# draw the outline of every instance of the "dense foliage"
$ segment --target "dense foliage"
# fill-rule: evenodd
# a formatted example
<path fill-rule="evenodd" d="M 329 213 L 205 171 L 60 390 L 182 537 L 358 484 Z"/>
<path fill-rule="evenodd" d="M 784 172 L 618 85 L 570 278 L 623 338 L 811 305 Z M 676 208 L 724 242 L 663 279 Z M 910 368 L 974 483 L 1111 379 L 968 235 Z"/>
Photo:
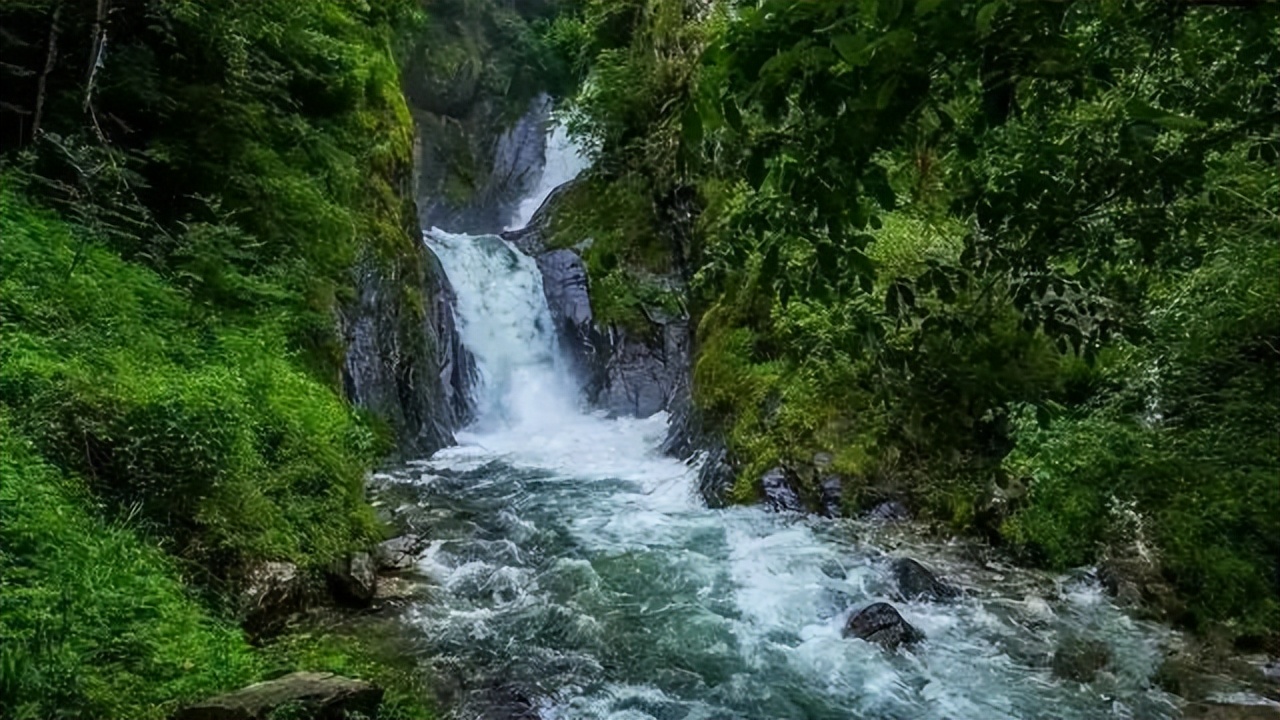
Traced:
<path fill-rule="evenodd" d="M 1276 75 L 1280 70 L 1280 14 L 1275 6 L 1225 7 L 1176 2 L 955 3 L 915 0 L 711 2 L 582 0 L 548 35 L 584 78 L 570 118 L 596 152 L 595 195 L 634 232 L 631 247 L 604 246 L 642 279 L 648 247 L 665 246 L 686 268 L 698 322 L 694 400 L 722 430 L 743 471 L 733 494 L 742 501 L 757 497 L 759 474 L 777 464 L 803 467 L 824 452 L 843 476 L 849 511 L 890 496 L 906 499 L 938 518 L 1005 543 L 1028 559 L 1063 568 L 1134 553 L 1150 559 L 1181 599 L 1163 609 L 1194 626 L 1221 620 L 1242 637 L 1272 636 L 1280 623 L 1280 438 L 1274 424 L 1280 413 L 1280 189 Z M 692 194 L 702 212 L 690 233 L 661 233 L 664 216 Z M 586 227 L 580 237 L 609 236 L 608 227 Z"/>
<path fill-rule="evenodd" d="M 336 318 L 351 296 L 356 262 L 418 263 L 410 182 L 413 129 L 399 85 L 397 45 L 421 21 L 414 2 L 157 0 L 13 0 L 0 6 L 0 402 L 3 468 L 0 478 L 0 717 L 165 717 L 176 705 L 285 668 L 342 665 L 331 650 L 323 659 L 296 651 L 265 659 L 239 631 L 235 597 L 246 570 L 265 560 L 296 562 L 307 575 L 378 538 L 380 530 L 364 496 L 363 477 L 388 447 L 382 421 L 357 414 L 339 394 L 342 345 Z M 388 716 L 422 711 L 391 702 Z"/>

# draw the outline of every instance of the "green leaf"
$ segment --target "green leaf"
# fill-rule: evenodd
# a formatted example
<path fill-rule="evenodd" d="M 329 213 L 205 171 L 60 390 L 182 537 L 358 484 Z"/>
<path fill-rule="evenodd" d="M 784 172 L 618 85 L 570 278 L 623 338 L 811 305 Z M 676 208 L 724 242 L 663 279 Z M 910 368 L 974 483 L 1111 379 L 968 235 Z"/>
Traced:
<path fill-rule="evenodd" d="M 1202 130 L 1208 127 L 1208 123 L 1196 118 L 1171 112 L 1157 108 L 1139 99 L 1133 99 L 1126 104 L 1125 108 L 1128 115 L 1135 120 L 1150 122 L 1167 129 L 1190 131 Z"/>
<path fill-rule="evenodd" d="M 977 30 L 980 35 L 984 36 L 990 33 L 995 16 L 1000 8 L 1000 2 L 991 2 L 982 6 L 977 13 L 975 24 Z"/>
<path fill-rule="evenodd" d="M 860 279 L 866 279 L 873 282 L 876 274 L 875 262 L 860 249 L 855 247 L 847 247 L 845 258 L 850 268 L 858 275 Z"/>
<path fill-rule="evenodd" d="M 877 7 L 877 13 L 879 21 L 883 24 L 889 24 L 898 18 L 902 10 L 903 0 L 879 0 Z"/>
<path fill-rule="evenodd" d="M 724 99 L 722 107 L 724 119 L 733 131 L 741 133 L 744 126 L 742 116 L 735 99 L 731 96 Z"/>
<path fill-rule="evenodd" d="M 914 13 L 917 17 L 922 17 L 931 13 L 944 1 L 942 0 L 918 0 L 915 6 Z"/>
<path fill-rule="evenodd" d="M 851 65 L 857 67 L 866 65 L 870 56 L 869 48 L 864 37 L 860 35 L 843 34 L 832 38 L 832 44 L 837 53 L 847 62 Z"/>
<path fill-rule="evenodd" d="M 896 74 L 890 76 L 881 86 L 877 94 L 876 103 L 876 108 L 882 110 L 888 107 L 891 102 L 900 82 L 900 77 Z"/>

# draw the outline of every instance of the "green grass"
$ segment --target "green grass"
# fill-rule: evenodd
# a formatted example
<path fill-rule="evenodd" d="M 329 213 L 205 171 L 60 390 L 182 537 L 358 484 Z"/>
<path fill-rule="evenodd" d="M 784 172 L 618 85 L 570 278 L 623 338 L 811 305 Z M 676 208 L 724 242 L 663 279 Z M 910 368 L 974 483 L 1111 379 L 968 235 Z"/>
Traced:
<path fill-rule="evenodd" d="M 123 522 L 100 518 L 87 488 L 42 460 L 33 444 L 17 433 L 8 410 L 0 411 L 0 595 L 0 716 L 17 720 L 75 717 L 98 718 L 163 718 L 178 705 L 256 679 L 261 666 L 238 628 L 211 618 L 182 583 L 177 564 Z"/>
<path fill-rule="evenodd" d="M 324 633 L 287 635 L 264 649 L 251 647 L 238 627 L 211 614 L 191 592 L 177 563 L 136 529 L 133 519 L 106 520 L 84 482 L 68 477 L 41 459 L 34 445 L 16 432 L 8 410 L 0 410 L 0 609 L 0 717 L 16 720 L 48 720 L 52 718 L 126 718 L 144 720 L 168 717 L 177 707 L 260 680 L 298 670 L 333 672 L 377 683 L 388 691 L 377 720 L 429 720 L 434 714 L 424 677 L 401 647 L 380 653 L 369 631 L 337 637 Z"/>
<path fill-rule="evenodd" d="M 5 239 L 0 258 L 1 395 L 18 428 L 35 441 L 46 459 L 63 471 L 84 477 L 95 495 L 114 508 L 132 508 L 141 523 L 171 543 L 172 550 L 221 579 L 232 575 L 247 562 L 266 557 L 317 566 L 376 536 L 377 528 L 363 495 L 363 475 L 379 450 L 371 431 L 334 392 L 302 372 L 286 348 L 283 331 L 269 320 L 252 326 L 220 324 L 150 270 L 124 262 L 86 233 L 6 192 L 0 208 L 0 225 Z"/>
<path fill-rule="evenodd" d="M 375 618 L 367 622 L 358 622 L 348 627 L 326 628 L 299 632 L 283 638 L 264 648 L 264 656 L 272 675 L 299 670 L 329 672 L 367 680 L 385 689 L 385 695 L 376 720 L 429 720 L 437 715 L 425 673 L 399 633 L 397 623 Z"/>

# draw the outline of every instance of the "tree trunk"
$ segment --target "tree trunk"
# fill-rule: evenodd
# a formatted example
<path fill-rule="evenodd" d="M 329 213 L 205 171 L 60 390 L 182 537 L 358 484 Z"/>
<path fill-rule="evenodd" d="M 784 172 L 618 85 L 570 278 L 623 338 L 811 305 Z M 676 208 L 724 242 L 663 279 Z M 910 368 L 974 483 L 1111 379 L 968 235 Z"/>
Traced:
<path fill-rule="evenodd" d="M 106 22 L 109 6 L 109 0 L 97 0 L 97 8 L 92 33 L 92 40 L 86 77 L 85 95 L 83 105 L 85 111 L 89 111 L 97 69 L 100 64 L 106 40 Z"/>
<path fill-rule="evenodd" d="M 46 96 L 47 80 L 56 63 L 58 51 L 57 44 L 60 31 L 59 25 L 63 8 L 63 4 L 60 0 L 55 6 L 52 17 L 47 46 L 46 61 L 38 79 L 31 138 L 33 142 L 38 138 L 43 116 L 43 108 Z"/>

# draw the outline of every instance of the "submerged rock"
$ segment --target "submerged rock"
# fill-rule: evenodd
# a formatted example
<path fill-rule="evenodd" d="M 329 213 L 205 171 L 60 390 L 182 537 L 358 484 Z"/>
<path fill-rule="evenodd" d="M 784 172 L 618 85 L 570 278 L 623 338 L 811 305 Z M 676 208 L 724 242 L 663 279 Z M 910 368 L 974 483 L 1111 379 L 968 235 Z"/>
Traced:
<path fill-rule="evenodd" d="M 780 467 L 775 467 L 765 473 L 761 480 L 765 503 L 770 509 L 776 512 L 803 512 L 803 506 L 797 493 L 793 486 L 793 479 L 788 471 Z"/>
<path fill-rule="evenodd" d="M 848 621 L 843 632 L 844 638 L 853 637 L 877 644 L 887 649 L 894 649 L 904 645 L 911 645 L 926 639 L 924 633 L 906 621 L 891 604 L 880 602 L 868 606 L 855 613 Z"/>
<path fill-rule="evenodd" d="M 1109 647 L 1101 641 L 1074 638 L 1064 641 L 1054 652 L 1051 664 L 1053 674 L 1060 678 L 1085 683 L 1094 681 L 1098 673 L 1110 664 L 1111 654 Z"/>
<path fill-rule="evenodd" d="M 1280 705 L 1272 704 L 1237 704 L 1217 702 L 1199 702 L 1188 705 L 1183 711 L 1183 720 L 1280 720 Z"/>
<path fill-rule="evenodd" d="M 933 573 L 917 561 L 909 558 L 899 558 L 893 562 L 892 572 L 900 593 L 908 600 L 922 599 L 940 601 L 950 600 L 959 596 L 960 592 L 957 588 L 939 581 Z"/>
<path fill-rule="evenodd" d="M 376 717 L 383 695 L 383 690 L 369 683 L 328 673 L 297 672 L 277 679 L 255 684 L 183 709 L 174 715 L 174 720 L 264 720 L 277 716 L 277 710 L 285 717 L 304 717 L 316 720 L 337 720 L 354 717 Z"/>
<path fill-rule="evenodd" d="M 334 562 L 330 567 L 328 573 L 328 580 L 335 597 L 339 602 L 356 607 L 368 607 L 376 595 L 377 585 L 377 577 L 374 561 L 368 553 L 359 552 Z"/>

